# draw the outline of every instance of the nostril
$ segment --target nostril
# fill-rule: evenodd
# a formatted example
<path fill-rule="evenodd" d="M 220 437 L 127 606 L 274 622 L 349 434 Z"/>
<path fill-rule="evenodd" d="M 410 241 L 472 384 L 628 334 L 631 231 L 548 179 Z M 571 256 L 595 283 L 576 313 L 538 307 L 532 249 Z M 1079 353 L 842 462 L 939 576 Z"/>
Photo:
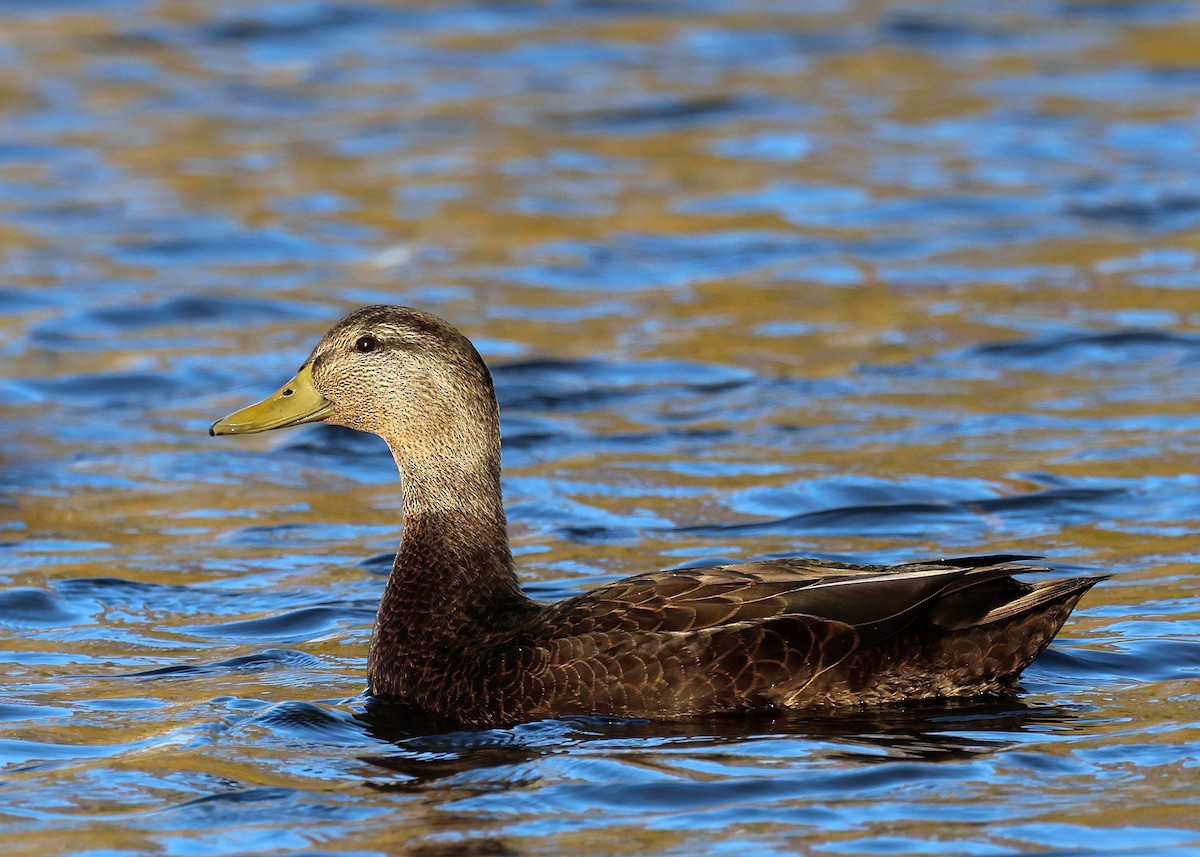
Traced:
<path fill-rule="evenodd" d="M 294 391 L 290 389 L 286 389 L 282 392 L 282 396 L 289 397 L 293 395 Z"/>

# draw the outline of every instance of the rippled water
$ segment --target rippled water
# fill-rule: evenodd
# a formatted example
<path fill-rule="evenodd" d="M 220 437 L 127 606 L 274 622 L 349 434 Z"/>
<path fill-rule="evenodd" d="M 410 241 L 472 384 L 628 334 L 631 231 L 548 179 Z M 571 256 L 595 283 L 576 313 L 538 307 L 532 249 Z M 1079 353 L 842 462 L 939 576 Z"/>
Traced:
<path fill-rule="evenodd" d="M 0 5 L 0 492 L 0 836 L 5 854 L 821 854 L 1200 853 L 1200 573 L 1200 124 L 1200 7 L 1188 2 L 960 2 L 418 4 L 11 0 Z M 275 388 L 341 312 L 368 302 L 410 302 L 455 320 L 493 363 L 504 412 L 507 499 L 523 581 L 548 600 L 651 567 L 795 554 L 892 561 L 977 552 L 1045 553 L 1064 571 L 1110 570 L 1010 701 L 736 723 L 540 722 L 505 730 L 435 734 L 361 698 L 370 625 L 402 524 L 392 462 L 379 440 L 319 426 L 252 439 L 209 439 L 207 422 Z"/>

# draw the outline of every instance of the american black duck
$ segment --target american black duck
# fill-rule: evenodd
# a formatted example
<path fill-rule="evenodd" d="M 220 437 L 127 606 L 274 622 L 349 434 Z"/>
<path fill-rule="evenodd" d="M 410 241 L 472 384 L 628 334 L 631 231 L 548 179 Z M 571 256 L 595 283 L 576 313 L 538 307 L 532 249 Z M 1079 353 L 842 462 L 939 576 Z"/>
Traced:
<path fill-rule="evenodd" d="M 656 718 L 854 705 L 996 693 L 1012 688 L 1020 672 L 1051 642 L 1082 595 L 1103 577 L 1052 580 L 1030 586 L 1012 575 L 1045 569 L 1020 563 L 1030 557 L 1000 555 L 939 560 L 891 567 L 792 559 L 643 574 L 608 584 L 556 604 L 538 604 L 523 594 L 514 571 L 501 495 L 499 414 L 490 372 L 470 341 L 446 321 L 426 312 L 398 306 L 371 306 L 349 314 L 326 333 L 294 378 L 272 396 L 214 423 L 211 435 L 254 433 L 321 420 L 380 435 L 388 443 L 401 475 L 406 528 L 378 611 L 368 662 L 369 691 L 453 723 L 483 727 L 571 713 Z"/>

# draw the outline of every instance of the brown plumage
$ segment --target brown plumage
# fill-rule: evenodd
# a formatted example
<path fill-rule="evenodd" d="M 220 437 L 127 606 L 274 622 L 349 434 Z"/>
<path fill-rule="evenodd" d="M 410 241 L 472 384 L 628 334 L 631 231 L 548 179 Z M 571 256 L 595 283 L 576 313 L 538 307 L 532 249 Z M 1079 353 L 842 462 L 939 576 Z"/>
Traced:
<path fill-rule="evenodd" d="M 212 434 L 250 433 L 321 419 L 383 436 L 400 470 L 406 519 L 403 538 L 379 610 L 367 666 L 370 691 L 450 722 L 481 727 L 570 714 L 676 718 L 707 714 L 815 708 L 994 693 L 1013 687 L 1018 675 L 1051 641 L 1083 594 L 1103 577 L 1054 580 L 1030 586 L 1011 575 L 1046 569 L 1020 563 L 1021 556 L 970 557 L 888 567 L 793 559 L 651 573 L 623 579 L 553 605 L 542 605 L 523 595 L 514 572 L 500 490 L 499 417 L 490 373 L 470 342 L 441 318 L 411 308 L 375 306 L 351 313 L 326 334 L 295 378 L 275 395 L 214 424 Z"/>

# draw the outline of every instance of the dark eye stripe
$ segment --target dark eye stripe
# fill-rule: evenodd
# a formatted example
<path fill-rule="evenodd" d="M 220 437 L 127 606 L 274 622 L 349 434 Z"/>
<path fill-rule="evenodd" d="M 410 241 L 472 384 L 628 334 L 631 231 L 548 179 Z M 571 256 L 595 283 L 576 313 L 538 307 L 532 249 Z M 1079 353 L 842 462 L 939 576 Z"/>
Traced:
<path fill-rule="evenodd" d="M 377 337 L 367 334 L 360 337 L 355 343 L 355 349 L 361 353 L 368 353 L 374 351 L 378 346 L 378 342 Z"/>

